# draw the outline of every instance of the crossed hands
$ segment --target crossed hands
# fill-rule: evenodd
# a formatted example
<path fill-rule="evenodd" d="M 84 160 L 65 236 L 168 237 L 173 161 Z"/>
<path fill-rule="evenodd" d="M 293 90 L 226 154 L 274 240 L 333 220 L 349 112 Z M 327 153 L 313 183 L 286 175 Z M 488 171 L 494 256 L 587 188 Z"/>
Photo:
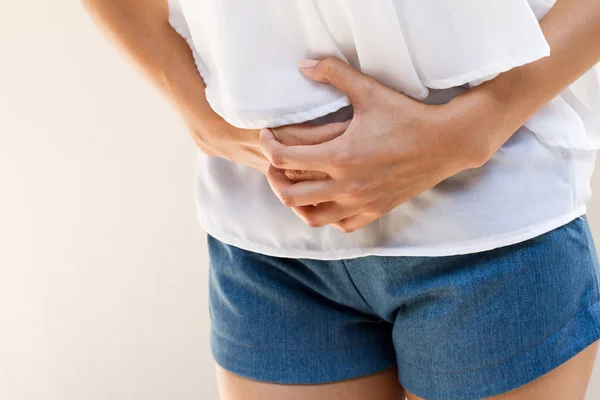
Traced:
<path fill-rule="evenodd" d="M 312 80 L 332 85 L 341 91 L 350 99 L 354 113 L 351 121 L 319 125 L 300 124 L 260 130 L 260 148 L 270 163 L 267 173 L 267 179 L 273 191 L 285 206 L 290 207 L 308 226 L 317 227 L 330 224 L 345 232 L 353 232 L 380 218 L 396 207 L 462 170 L 481 166 L 502 143 L 490 143 L 489 137 L 467 128 L 465 106 L 450 107 L 451 102 L 440 105 L 428 105 L 415 100 L 378 82 L 335 57 L 329 57 L 320 61 L 306 60 L 300 64 L 301 72 Z"/>

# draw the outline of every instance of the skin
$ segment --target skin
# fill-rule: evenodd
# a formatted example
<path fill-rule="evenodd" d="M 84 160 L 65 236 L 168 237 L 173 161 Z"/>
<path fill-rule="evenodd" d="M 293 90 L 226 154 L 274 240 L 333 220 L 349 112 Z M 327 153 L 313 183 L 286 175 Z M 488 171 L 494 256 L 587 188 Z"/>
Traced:
<path fill-rule="evenodd" d="M 391 209 L 460 170 L 482 166 L 529 117 L 600 60 L 600 3 L 596 0 L 559 0 L 540 24 L 552 49 L 551 56 L 501 74 L 496 78 L 464 93 L 444 105 L 426 106 L 384 86 L 333 58 L 327 58 L 300 69 L 308 78 L 336 86 L 351 98 L 356 111 L 352 121 L 315 127 L 304 124 L 282 127 L 263 132 L 233 127 L 214 112 L 206 101 L 204 84 L 197 70 L 188 45 L 169 25 L 166 0 L 82 0 L 82 4 L 103 34 L 160 92 L 181 116 L 189 129 L 194 144 L 207 155 L 223 158 L 246 165 L 264 174 L 277 196 L 308 224 L 318 226 L 329 224 L 349 233 L 372 222 Z M 318 399 L 373 400 L 403 399 L 403 390 L 394 368 L 361 378 L 321 385 L 280 385 L 254 381 L 234 375 L 217 367 L 217 376 L 222 400 Z M 583 399 L 598 347 L 596 342 L 565 363 L 526 385 L 491 399 L 526 400 Z M 407 392 L 409 400 L 419 398 Z"/>

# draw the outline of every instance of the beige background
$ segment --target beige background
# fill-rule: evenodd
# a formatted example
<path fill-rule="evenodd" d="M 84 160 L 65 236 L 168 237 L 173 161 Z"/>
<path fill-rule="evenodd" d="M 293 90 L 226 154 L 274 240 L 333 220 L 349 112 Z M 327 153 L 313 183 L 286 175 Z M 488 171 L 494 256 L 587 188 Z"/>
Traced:
<path fill-rule="evenodd" d="M 0 25 L 0 349 L 0 400 L 166 400 L 217 400 L 213 363 L 209 352 L 207 294 L 207 258 L 204 233 L 195 221 L 193 178 L 196 149 L 173 109 L 106 43 L 76 1 L 48 1 L 10 2 L 3 0 L 0 5 L 4 19 Z M 596 242 L 600 243 L 600 176 L 596 173 L 593 184 L 594 198 L 590 203 L 588 214 Z M 600 368 L 596 367 L 587 399 L 600 399 Z"/>

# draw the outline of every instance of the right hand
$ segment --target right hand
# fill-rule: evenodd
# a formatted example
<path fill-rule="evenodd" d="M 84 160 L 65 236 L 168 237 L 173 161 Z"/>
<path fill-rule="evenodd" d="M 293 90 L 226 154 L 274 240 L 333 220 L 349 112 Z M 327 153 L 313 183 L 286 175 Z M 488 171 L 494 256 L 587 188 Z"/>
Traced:
<path fill-rule="evenodd" d="M 210 156 L 216 156 L 251 167 L 266 176 L 270 163 L 261 150 L 259 137 L 260 129 L 243 129 L 235 127 L 222 120 L 215 122 L 209 123 L 200 128 L 191 128 L 192 137 L 202 152 Z M 315 125 L 304 123 L 288 125 L 270 129 L 280 143 L 290 146 L 319 144 L 331 140 L 344 133 L 351 121 L 349 121 L 321 125 Z M 326 178 L 327 174 L 323 172 L 311 171 L 285 170 L 285 174 L 291 180 L 296 182 Z"/>

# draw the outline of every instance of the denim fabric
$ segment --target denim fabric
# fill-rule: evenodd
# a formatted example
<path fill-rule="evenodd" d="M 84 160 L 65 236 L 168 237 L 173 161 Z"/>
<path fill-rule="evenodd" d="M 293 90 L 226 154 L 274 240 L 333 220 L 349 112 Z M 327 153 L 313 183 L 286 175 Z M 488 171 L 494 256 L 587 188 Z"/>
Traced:
<path fill-rule="evenodd" d="M 600 338 L 599 261 L 585 214 L 564 225 L 526 241 L 477 253 L 446 256 L 370 256 L 341 260 L 321 260 L 272 257 L 231 246 L 207 235 L 210 259 L 209 280 L 209 307 L 211 322 L 211 350 L 216 362 L 233 373 L 257 380 L 286 384 L 312 384 L 343 380 L 373 373 L 397 365 L 399 382 L 409 391 L 428 400 L 459 400 L 478 399 L 502 393 L 527 383 L 561 364 Z"/>

